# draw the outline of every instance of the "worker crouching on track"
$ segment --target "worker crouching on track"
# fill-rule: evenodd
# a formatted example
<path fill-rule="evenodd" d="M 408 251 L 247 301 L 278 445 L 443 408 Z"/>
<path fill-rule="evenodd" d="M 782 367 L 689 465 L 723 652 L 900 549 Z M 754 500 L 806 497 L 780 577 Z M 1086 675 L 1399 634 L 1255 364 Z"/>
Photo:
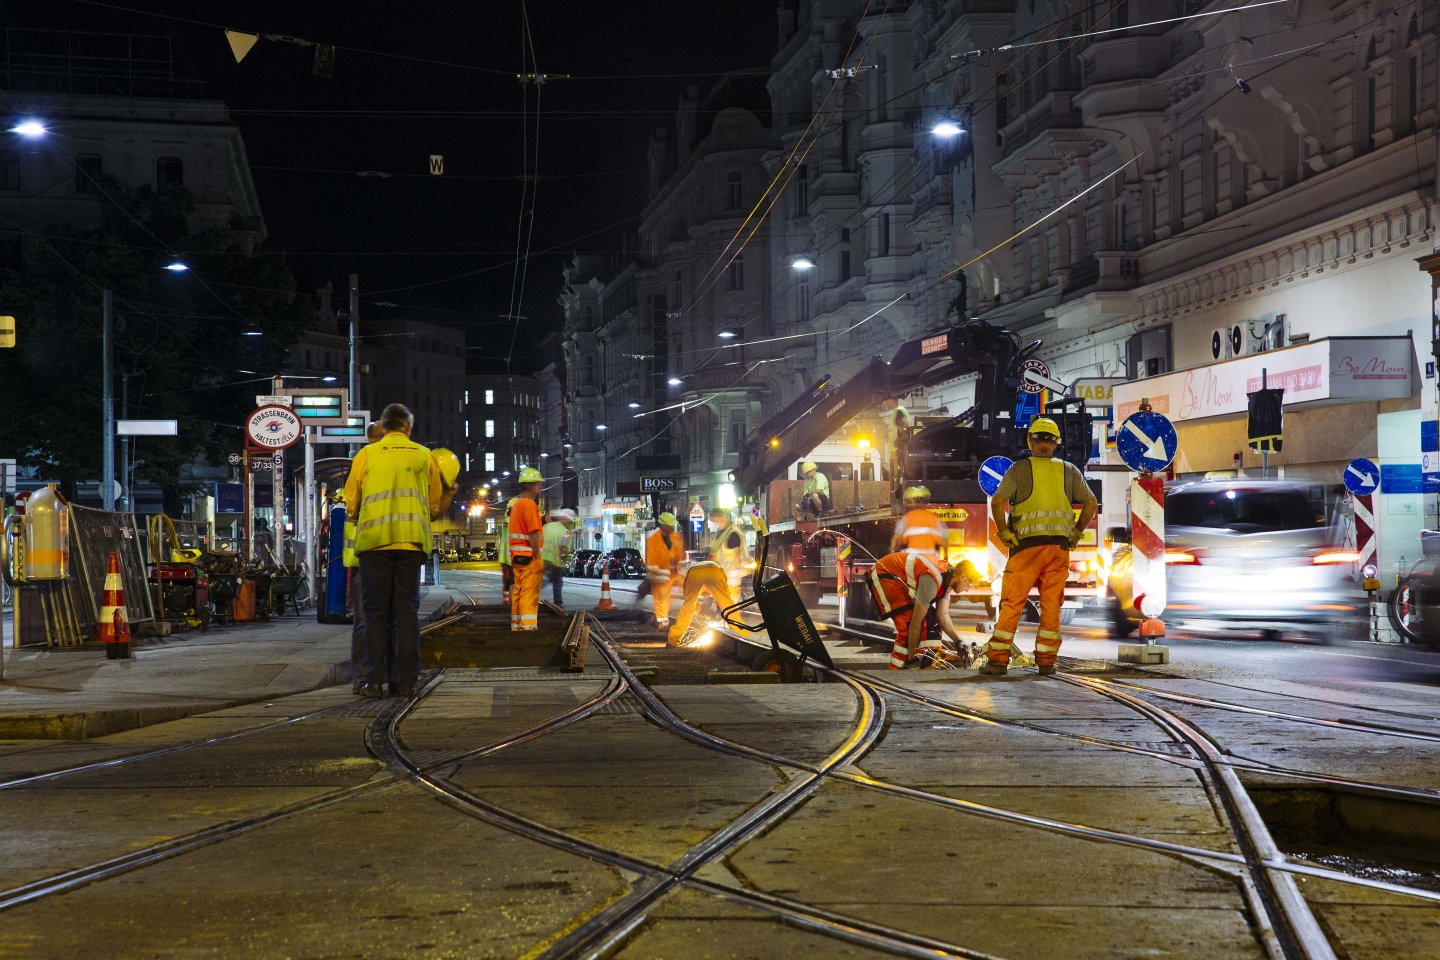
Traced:
<path fill-rule="evenodd" d="M 521 495 L 509 501 L 508 545 L 513 577 L 511 590 L 512 632 L 538 631 L 539 600 L 544 574 L 542 558 L 543 528 L 537 504 L 544 478 L 536 468 L 527 467 L 521 471 L 518 479 Z"/>
<path fill-rule="evenodd" d="M 948 533 L 946 526 L 928 507 L 930 495 L 929 488 L 922 486 L 911 486 L 904 491 L 903 501 L 908 510 L 896 526 L 890 545 L 891 552 L 919 554 L 938 559 L 945 557 Z"/>
<path fill-rule="evenodd" d="M 979 671 L 984 674 L 1005 675 L 1014 646 L 1014 638 L 1029 592 L 1038 582 L 1040 611 L 1034 658 L 1041 674 L 1053 674 L 1061 642 L 1060 615 L 1070 563 L 1069 551 L 1078 543 L 1096 511 L 1096 498 L 1076 466 L 1054 457 L 1061 431 L 1052 419 L 1038 416 L 1030 424 L 1028 437 L 1031 455 L 1011 465 L 991 499 L 991 513 L 1001 540 L 1010 551 L 1003 577 L 1000 612 L 991 640 L 986 646 L 988 662 Z M 1074 519 L 1072 503 L 1082 504 L 1078 521 Z"/>
<path fill-rule="evenodd" d="M 410 439 L 414 415 L 402 404 L 387 405 L 380 420 L 384 433 L 380 440 L 361 449 L 354 457 L 344 491 L 348 517 L 356 509 L 355 548 L 363 584 L 361 594 L 365 621 L 362 696 L 381 697 L 387 672 L 387 635 L 393 627 L 396 639 L 389 675 L 393 693 L 403 696 L 413 695 L 419 672 L 419 573 L 433 543 L 430 522 L 443 512 L 456 491 L 443 485 L 440 466 L 429 449 Z"/>
<path fill-rule="evenodd" d="M 745 572 L 745 554 L 743 537 L 731 521 L 728 510 L 716 507 L 709 512 L 709 517 L 716 530 L 706 560 L 693 564 L 684 577 L 684 600 L 668 636 L 668 646 L 679 646 L 691 624 L 702 596 L 708 593 L 722 611 L 736 602 L 739 583 Z"/>
<path fill-rule="evenodd" d="M 653 599 L 656 628 L 663 632 L 669 629 L 669 608 L 673 587 L 680 582 L 679 565 L 684 556 L 683 540 L 676 531 L 676 516 L 666 511 L 657 518 L 658 527 L 645 540 L 645 558 L 649 591 Z"/>
<path fill-rule="evenodd" d="M 908 666 L 939 667 L 944 648 L 940 639 L 928 637 L 926 620 L 937 600 L 948 597 L 952 572 L 944 561 L 916 553 L 890 553 L 876 561 L 869 578 L 869 585 L 881 615 L 894 621 L 896 636 L 889 669 L 902 669 Z M 948 632 L 957 640 L 952 627 Z M 948 622 L 948 615 L 942 625 L 943 630 Z"/>

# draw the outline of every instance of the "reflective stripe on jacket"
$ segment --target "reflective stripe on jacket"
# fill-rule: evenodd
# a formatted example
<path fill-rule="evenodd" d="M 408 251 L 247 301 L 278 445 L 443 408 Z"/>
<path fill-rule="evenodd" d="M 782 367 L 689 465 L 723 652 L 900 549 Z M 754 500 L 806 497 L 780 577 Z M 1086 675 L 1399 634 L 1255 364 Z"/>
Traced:
<path fill-rule="evenodd" d="M 919 579 L 928 576 L 935 580 L 937 597 L 942 596 L 948 588 L 950 572 L 945 561 L 919 554 L 907 553 L 891 553 L 879 559 L 870 572 L 870 585 L 882 615 L 887 618 L 913 608 Z M 907 604 L 896 603 L 896 598 L 887 593 L 885 585 L 887 581 L 904 585 L 911 602 Z"/>
<path fill-rule="evenodd" d="M 356 524 L 348 518 L 348 513 L 344 528 L 344 535 L 342 561 L 343 567 L 358 567 L 358 561 L 355 549 Z"/>
<path fill-rule="evenodd" d="M 397 544 L 414 544 L 427 551 L 431 546 L 429 478 L 432 458 L 430 450 L 397 432 L 389 434 L 365 448 L 366 470 L 360 494 L 355 535 L 355 552 L 360 553 Z"/>
<path fill-rule="evenodd" d="M 538 509 L 529 498 L 518 497 L 511 500 L 507 512 L 507 529 L 509 549 L 512 565 L 516 558 L 534 558 L 535 552 L 528 535 L 532 532 L 540 532 Z"/>
<path fill-rule="evenodd" d="M 940 558 L 944 558 L 947 541 L 947 530 L 944 523 L 932 512 L 923 508 L 913 508 L 907 512 L 901 521 L 898 530 L 900 548 L 906 552 Z"/>
<path fill-rule="evenodd" d="M 732 525 L 718 531 L 710 546 L 707 559 L 721 567 L 726 573 L 728 580 L 735 584 L 743 576 L 745 563 L 745 549 L 743 535 Z M 732 533 L 734 539 L 739 541 L 738 546 L 732 548 L 725 544 L 732 539 Z"/>
<path fill-rule="evenodd" d="M 1011 504 L 1008 525 L 1019 541 L 1037 537 L 1068 537 L 1075 526 L 1074 514 L 1066 487 L 1066 463 L 1060 459 L 1031 456 L 1029 460 L 1031 475 L 1031 488 L 1029 497 L 1021 502 Z"/>

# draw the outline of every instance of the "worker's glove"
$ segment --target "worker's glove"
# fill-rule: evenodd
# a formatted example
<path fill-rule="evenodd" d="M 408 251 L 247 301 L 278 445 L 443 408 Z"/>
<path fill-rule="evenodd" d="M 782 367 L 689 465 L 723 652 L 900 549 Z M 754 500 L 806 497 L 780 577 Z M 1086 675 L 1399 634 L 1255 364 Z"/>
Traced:
<path fill-rule="evenodd" d="M 1003 529 L 998 532 L 997 539 L 1009 549 L 1012 550 L 1019 548 L 1019 541 L 1015 534 L 1008 529 Z"/>
<path fill-rule="evenodd" d="M 1069 548 L 1073 550 L 1084 536 L 1085 532 L 1085 528 L 1075 527 L 1071 532 L 1068 537 Z"/>

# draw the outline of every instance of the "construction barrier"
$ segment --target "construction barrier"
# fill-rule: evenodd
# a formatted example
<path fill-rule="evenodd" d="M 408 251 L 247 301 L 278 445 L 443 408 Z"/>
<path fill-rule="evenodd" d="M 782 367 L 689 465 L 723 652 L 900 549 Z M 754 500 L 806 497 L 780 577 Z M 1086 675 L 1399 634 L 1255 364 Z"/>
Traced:
<path fill-rule="evenodd" d="M 141 533 L 134 514 L 89 508 L 71 504 L 70 558 L 71 582 L 76 584 L 79 601 L 75 605 L 81 621 L 84 634 L 89 638 L 97 637 L 104 597 L 105 581 L 111 553 L 116 555 L 126 604 L 126 620 L 131 624 L 155 620 Z"/>

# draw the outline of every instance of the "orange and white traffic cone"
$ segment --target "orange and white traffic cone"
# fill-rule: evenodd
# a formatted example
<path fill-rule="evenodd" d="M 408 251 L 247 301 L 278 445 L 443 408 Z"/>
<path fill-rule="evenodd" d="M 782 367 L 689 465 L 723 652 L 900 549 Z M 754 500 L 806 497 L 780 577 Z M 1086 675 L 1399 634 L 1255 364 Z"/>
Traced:
<path fill-rule="evenodd" d="M 613 602 L 611 595 L 608 568 L 608 562 L 602 568 L 602 578 L 600 598 L 599 602 L 593 610 L 600 611 L 604 611 L 617 610 L 618 608 Z"/>
<path fill-rule="evenodd" d="M 126 659 L 129 655 L 129 635 L 128 617 L 117 553 L 111 552 L 103 588 L 102 606 L 99 619 L 97 640 L 106 644 L 107 659 Z"/>

